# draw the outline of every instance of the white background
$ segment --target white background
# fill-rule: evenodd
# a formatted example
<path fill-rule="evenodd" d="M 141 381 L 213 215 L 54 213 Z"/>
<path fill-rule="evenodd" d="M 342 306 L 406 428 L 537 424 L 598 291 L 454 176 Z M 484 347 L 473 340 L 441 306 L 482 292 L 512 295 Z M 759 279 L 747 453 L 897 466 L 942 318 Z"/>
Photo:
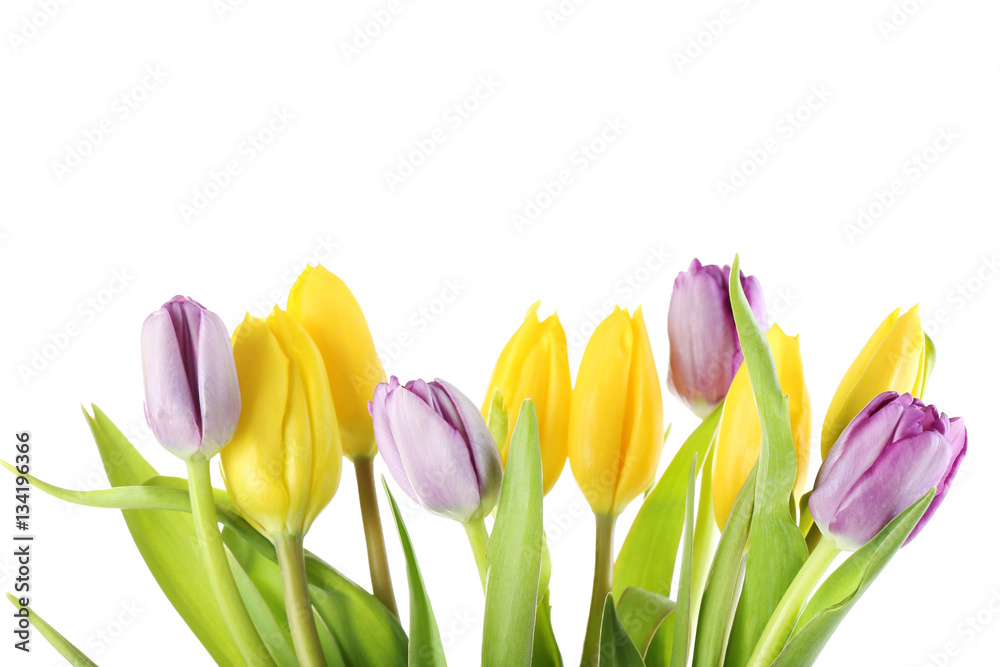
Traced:
<path fill-rule="evenodd" d="M 558 15 L 557 2 L 404 1 L 383 28 L 367 24 L 388 2 L 141 3 L 107 0 L 61 3 L 6 0 L 0 18 L 0 134 L 0 287 L 4 296 L 1 456 L 14 457 L 14 430 L 31 429 L 34 471 L 45 480 L 75 488 L 103 488 L 106 483 L 79 405 L 98 403 L 164 474 L 182 474 L 182 464 L 161 449 L 143 425 L 138 333 L 144 316 L 176 293 L 191 295 L 221 314 L 229 327 L 282 303 L 300 267 L 320 260 L 347 281 L 363 305 L 389 372 L 404 377 L 446 377 L 479 402 L 496 356 L 533 301 L 558 312 L 569 336 L 574 370 L 586 335 L 611 304 L 644 308 L 662 383 L 667 369 L 666 312 L 673 277 L 695 257 L 722 265 L 740 251 L 745 269 L 761 279 L 775 320 L 800 339 L 814 409 L 815 453 L 823 416 L 840 375 L 889 310 L 917 303 L 938 347 L 938 365 L 925 397 L 969 424 L 969 455 L 947 501 L 919 539 L 902 551 L 834 636 L 819 665 L 985 665 L 1000 652 L 996 406 L 998 298 L 996 177 L 1000 6 L 993 2 L 892 2 L 589 2 Z M 33 605 L 102 665 L 208 664 L 208 657 L 155 586 L 116 511 L 68 507 L 34 491 Z M 482 602 L 474 565 L 461 527 L 411 508 L 406 515 L 453 666 L 478 663 Z M 545 504 L 553 560 L 553 621 L 568 665 L 578 659 L 591 590 L 593 522 L 568 468 Z M 352 474 L 348 466 L 339 493 L 309 534 L 306 545 L 366 587 L 369 578 Z M 15 652 L 2 613 L 0 662 L 36 666 L 62 663 L 36 632 L 30 657 Z M 675 424 L 660 469 L 697 422 L 664 390 L 666 420 Z M 442 139 L 411 173 L 390 188 L 386 176 L 430 138 Z M 0 481 L 0 541 L 13 532 L 12 483 Z M 406 600 L 404 566 L 396 535 L 386 526 L 397 596 Z M 12 549 L 1 547 L 0 584 L 12 589 Z M 565 169 L 568 185 L 553 199 L 538 195 Z M 221 189 L 211 179 L 232 160 L 240 171 Z M 365 27 L 377 34 L 352 55 L 344 51 Z M 541 205 L 527 225 L 514 225 L 530 200 Z M 619 522 L 618 545 L 638 507 L 632 504 Z M 295 118 L 267 132 L 276 111 Z M 859 206 L 874 212 L 858 225 Z"/>

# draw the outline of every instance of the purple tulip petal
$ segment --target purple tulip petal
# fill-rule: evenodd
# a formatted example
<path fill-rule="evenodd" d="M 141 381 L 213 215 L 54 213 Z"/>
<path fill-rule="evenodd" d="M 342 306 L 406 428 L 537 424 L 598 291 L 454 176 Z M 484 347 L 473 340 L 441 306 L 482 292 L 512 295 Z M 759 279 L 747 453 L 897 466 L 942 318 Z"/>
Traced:
<path fill-rule="evenodd" d="M 202 435 L 202 452 L 209 459 L 231 440 L 237 428 L 241 409 L 241 400 L 237 373 L 229 335 L 223 322 L 216 314 L 206 310 L 200 316 L 201 324 L 198 332 L 196 357 L 198 365 L 196 371 Z"/>
<path fill-rule="evenodd" d="M 967 444 L 967 435 L 963 418 L 956 418 L 947 422 L 947 429 L 945 435 L 948 441 L 950 449 L 950 454 L 947 472 L 942 481 L 938 483 L 935 496 L 929 507 L 907 539 L 904 545 L 909 543 L 923 528 L 936 511 L 947 494 L 961 464 L 966 454 Z"/>
<path fill-rule="evenodd" d="M 419 503 L 419 499 L 408 479 L 400 457 L 399 450 L 393 437 L 386 406 L 386 398 L 388 393 L 394 391 L 400 386 L 396 377 L 392 376 L 389 383 L 381 382 L 376 386 L 372 401 L 368 401 L 369 413 L 372 417 L 374 434 L 379 451 L 389 470 L 392 477 L 408 496 Z"/>
<path fill-rule="evenodd" d="M 144 409 L 148 423 L 158 441 L 165 447 L 179 456 L 188 457 L 199 449 L 202 439 L 200 427 L 200 410 L 196 405 L 189 378 L 186 372 L 179 343 L 173 321 L 167 311 L 161 309 L 148 316 L 143 325 L 141 335 L 142 366 L 146 401 Z"/>
<path fill-rule="evenodd" d="M 925 432 L 917 436 L 894 442 L 886 447 L 873 466 L 862 475 L 858 482 L 847 494 L 834 516 L 829 528 L 839 548 L 856 549 L 872 538 L 889 522 L 938 483 L 948 470 L 950 445 L 946 438 L 935 432 Z"/>
<path fill-rule="evenodd" d="M 480 491 L 468 448 L 460 433 L 450 425 L 419 396 L 405 387 L 400 387 L 386 395 L 385 403 L 393 441 L 396 443 L 405 475 L 422 505 L 429 510 L 463 521 L 470 519 L 480 506 Z"/>

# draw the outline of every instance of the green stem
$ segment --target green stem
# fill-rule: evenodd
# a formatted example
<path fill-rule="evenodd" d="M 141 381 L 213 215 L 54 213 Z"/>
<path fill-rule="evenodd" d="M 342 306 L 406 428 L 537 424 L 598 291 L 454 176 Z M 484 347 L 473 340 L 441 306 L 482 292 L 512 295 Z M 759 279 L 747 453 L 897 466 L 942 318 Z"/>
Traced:
<path fill-rule="evenodd" d="M 484 518 L 463 523 L 465 529 L 476 561 L 482 586 L 484 593 L 486 592 L 487 582 L 487 567 L 486 556 L 489 539 L 489 535 L 486 529 Z"/>
<path fill-rule="evenodd" d="M 284 601 L 295 652 L 300 664 L 304 667 L 326 667 L 326 663 L 315 623 L 306 576 L 302 535 L 286 535 L 276 539 L 275 544 L 280 571 Z"/>
<path fill-rule="evenodd" d="M 581 667 L 596 667 L 600 656 L 600 639 L 605 599 L 612 589 L 613 545 L 613 535 L 616 516 L 596 514 L 596 525 L 595 568 L 591 603 L 581 663 Z"/>
<path fill-rule="evenodd" d="M 194 525 L 212 591 L 224 620 L 247 664 L 253 666 L 271 666 L 275 665 L 260 638 L 247 611 L 232 573 L 218 526 L 218 520 L 211 482 L 209 460 L 198 456 L 187 461 L 189 492 Z"/>
<path fill-rule="evenodd" d="M 362 518 L 367 546 L 370 574 L 374 595 L 398 618 L 398 612 L 393 591 L 377 500 L 372 458 L 354 460 Z"/>
<path fill-rule="evenodd" d="M 833 542 L 824 538 L 816 546 L 812 553 L 803 565 L 782 598 L 769 620 L 760 638 L 748 663 L 748 667 L 759 667 L 769 665 L 783 648 L 801 612 L 817 583 L 839 552 Z"/>

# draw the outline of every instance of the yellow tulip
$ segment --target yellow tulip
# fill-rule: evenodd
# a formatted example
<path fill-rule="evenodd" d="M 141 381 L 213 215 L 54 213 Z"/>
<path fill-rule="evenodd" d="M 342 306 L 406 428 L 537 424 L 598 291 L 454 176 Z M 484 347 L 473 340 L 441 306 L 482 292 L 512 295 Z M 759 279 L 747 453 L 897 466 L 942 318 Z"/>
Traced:
<path fill-rule="evenodd" d="M 566 337 L 563 328 L 555 314 L 540 322 L 537 315 L 540 302 L 536 302 L 529 309 L 521 326 L 510 339 L 497 360 L 482 407 L 482 416 L 487 420 L 494 389 L 499 389 L 507 406 L 514 406 L 508 413 L 508 428 L 506 442 L 499 443 L 501 458 L 505 466 L 511 437 L 517 417 L 516 409 L 526 397 L 532 399 L 537 413 L 542 460 L 544 493 L 548 492 L 558 480 L 567 456 L 567 433 L 571 394 L 571 382 Z"/>
<path fill-rule="evenodd" d="M 826 455 L 846 426 L 874 397 L 886 391 L 910 394 L 921 399 L 925 384 L 928 347 L 919 317 L 917 305 L 901 316 L 899 307 L 887 317 L 874 333 L 848 369 L 834 395 L 824 421 L 821 438 L 822 456 Z"/>
<path fill-rule="evenodd" d="M 652 484 L 664 441 L 661 389 L 641 309 L 631 316 L 617 307 L 595 330 L 586 347 L 572 394 L 569 427 L 568 455 L 575 478 L 596 515 L 617 516 L 627 504 Z"/>
<path fill-rule="evenodd" d="M 345 283 L 322 266 L 307 266 L 293 285 L 288 298 L 288 314 L 295 318 L 312 338 L 321 353 L 325 364 L 339 424 L 344 455 L 352 460 L 373 458 L 377 450 L 367 406 L 377 384 L 387 379 L 364 315 L 357 301 Z"/>
<path fill-rule="evenodd" d="M 737 496 L 759 457 L 762 432 L 745 361 L 739 368 L 726 397 L 720 422 L 712 478 L 713 503 L 718 527 L 723 528 Z M 797 502 L 804 491 L 808 475 L 811 428 L 811 405 L 805 382 L 798 338 L 786 335 L 778 325 L 772 325 L 766 336 L 774 359 L 781 391 L 789 397 L 790 426 L 797 459 L 797 473 L 794 489 L 794 496 Z"/>
<path fill-rule="evenodd" d="M 342 452 L 336 414 L 322 357 L 314 342 L 293 317 L 275 307 L 266 320 L 247 316 L 234 333 L 234 354 L 243 406 L 235 436 L 220 455 L 224 479 L 230 496 L 244 517 L 259 531 L 273 539 L 305 533 L 318 514 L 332 499 L 340 481 Z"/>

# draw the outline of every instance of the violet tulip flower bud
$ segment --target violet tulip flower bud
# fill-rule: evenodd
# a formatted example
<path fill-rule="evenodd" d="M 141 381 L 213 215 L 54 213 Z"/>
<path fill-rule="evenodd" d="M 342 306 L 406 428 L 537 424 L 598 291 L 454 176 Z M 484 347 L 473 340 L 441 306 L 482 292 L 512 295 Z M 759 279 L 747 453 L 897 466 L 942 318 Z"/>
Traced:
<path fill-rule="evenodd" d="M 466 523 L 482 518 L 491 512 L 498 498 L 503 470 L 498 448 L 478 408 L 454 386 L 440 379 L 429 382 L 414 380 L 402 386 L 394 375 L 388 383 L 379 383 L 368 406 L 378 447 L 393 477 L 406 494 L 430 511 Z"/>
<path fill-rule="evenodd" d="M 699 417 L 706 418 L 725 397 L 743 358 L 728 292 L 730 266 L 704 265 L 694 258 L 686 272 L 679 273 L 675 281 L 668 312 L 668 333 L 670 345 L 670 362 L 667 386 Z M 755 317 L 763 329 L 768 329 L 766 306 L 763 291 L 757 278 L 740 273 L 741 283 Z"/>
<path fill-rule="evenodd" d="M 829 452 L 819 473 L 809 504 L 813 518 L 823 534 L 842 550 L 856 550 L 870 540 L 898 515 L 935 486 L 935 497 L 907 540 L 912 540 L 934 513 L 944 498 L 966 452 L 967 436 L 963 418 L 949 418 L 932 405 L 927 406 L 910 395 L 884 392 L 873 399 L 847 426 Z"/>
<path fill-rule="evenodd" d="M 197 454 L 209 460 L 233 438 L 241 412 L 241 398 L 230 337 L 221 319 L 196 301 L 186 297 L 176 296 L 146 318 L 141 331 L 141 348 L 145 398 L 144 411 L 148 423 L 160 444 L 180 458 L 187 460 Z"/>

